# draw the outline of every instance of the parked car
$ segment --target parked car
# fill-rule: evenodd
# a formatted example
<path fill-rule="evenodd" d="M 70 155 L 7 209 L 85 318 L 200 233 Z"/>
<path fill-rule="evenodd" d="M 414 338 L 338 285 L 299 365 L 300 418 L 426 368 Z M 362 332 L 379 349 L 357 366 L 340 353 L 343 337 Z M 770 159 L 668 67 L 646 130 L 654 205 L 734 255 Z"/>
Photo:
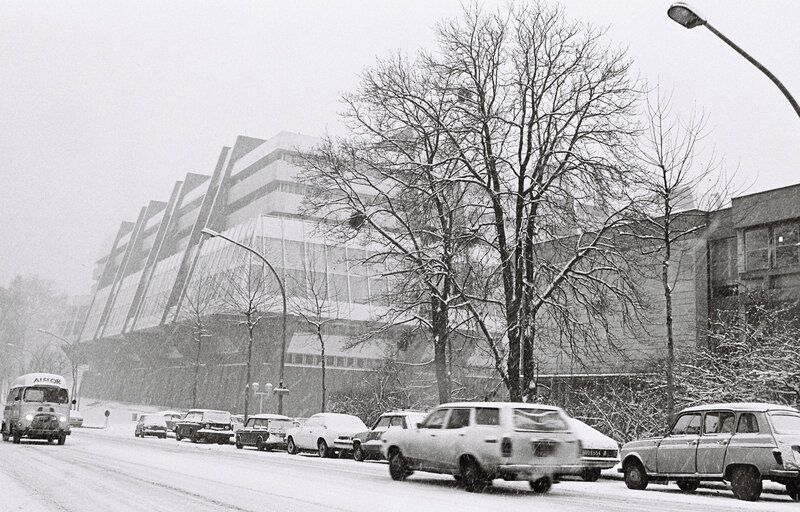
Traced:
<path fill-rule="evenodd" d="M 241 449 L 245 446 L 253 446 L 260 450 L 282 449 L 286 447 L 286 430 L 293 427 L 292 419 L 286 416 L 274 414 L 257 414 L 249 417 L 243 427 L 236 431 L 235 438 L 235 442 L 236 448 Z"/>
<path fill-rule="evenodd" d="M 70 428 L 82 427 L 83 425 L 84 419 L 82 415 L 79 411 L 75 410 L 70 410 L 68 418 L 68 424 Z"/>
<path fill-rule="evenodd" d="M 152 435 L 163 439 L 167 437 L 167 431 L 168 429 L 166 421 L 163 415 L 158 413 L 153 414 L 145 414 L 140 416 L 136 425 L 134 435 L 143 438 L 148 435 Z"/>
<path fill-rule="evenodd" d="M 734 495 L 741 500 L 756 501 L 762 492 L 762 480 L 770 480 L 786 485 L 788 493 L 795 501 L 800 500 L 800 411 L 790 407 L 765 403 L 720 403 L 686 408 L 677 415 L 666 436 L 628 442 L 621 449 L 622 469 L 628 489 L 644 490 L 650 481 L 665 483 L 675 481 L 680 489 L 687 492 L 694 491 L 702 481 L 729 481 Z"/>
<path fill-rule="evenodd" d="M 416 470 L 453 475 L 469 492 L 482 492 L 493 479 L 516 480 L 528 480 L 534 492 L 543 493 L 550 489 L 554 476 L 570 469 L 580 468 L 580 442 L 570 429 L 567 415 L 560 408 L 536 404 L 505 402 L 460 402 L 440 405 L 425 417 L 417 428 L 401 429 L 389 429 L 382 435 L 382 453 L 389 461 L 390 476 L 395 480 L 403 480 Z"/>
<path fill-rule="evenodd" d="M 286 433 L 288 453 L 295 454 L 301 451 L 316 451 L 320 457 L 330 457 L 344 450 L 352 449 L 352 436 L 367 429 L 366 425 L 358 417 L 346 414 L 330 413 L 318 413 L 308 418 L 302 426 L 290 428 Z M 338 440 L 339 448 L 333 446 Z"/>
<path fill-rule="evenodd" d="M 379 459 L 383 458 L 381 450 L 381 437 L 389 428 L 416 428 L 417 424 L 425 418 L 426 413 L 414 411 L 393 411 L 382 414 L 377 420 L 371 429 L 356 434 L 353 438 L 352 442 L 353 458 L 358 461 L 363 461 L 367 459 Z"/>
<path fill-rule="evenodd" d="M 201 441 L 216 442 L 219 444 L 224 444 L 228 443 L 232 432 L 231 425 L 231 416 L 229 412 L 225 411 L 198 409 L 189 410 L 186 416 L 176 424 L 176 440 L 180 441 L 184 438 L 188 438 L 195 443 Z"/>
<path fill-rule="evenodd" d="M 161 411 L 157 413 L 163 416 L 166 422 L 168 431 L 174 432 L 176 424 L 186 415 L 186 412 L 170 410 L 165 411 Z"/>
<path fill-rule="evenodd" d="M 619 461 L 619 446 L 616 441 L 576 418 L 569 418 L 569 427 L 580 441 L 581 445 L 581 452 L 580 467 L 576 470 L 570 470 L 563 474 L 579 475 L 585 481 L 596 481 L 600 478 L 602 470 L 613 468 Z"/>
<path fill-rule="evenodd" d="M 234 433 L 244 426 L 245 418 L 243 414 L 231 414 L 231 428 Z"/>

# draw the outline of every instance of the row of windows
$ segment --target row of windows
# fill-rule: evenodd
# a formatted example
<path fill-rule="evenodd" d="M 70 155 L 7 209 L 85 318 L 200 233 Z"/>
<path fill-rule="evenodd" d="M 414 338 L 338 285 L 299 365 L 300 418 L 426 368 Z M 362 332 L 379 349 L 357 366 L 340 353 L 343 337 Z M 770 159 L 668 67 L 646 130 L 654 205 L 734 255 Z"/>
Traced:
<path fill-rule="evenodd" d="M 730 434 L 734 432 L 735 416 L 733 412 L 724 412 L 710 412 L 706 413 L 704 422 L 701 418 L 701 413 L 695 413 L 685 414 L 678 418 L 672 430 L 671 435 L 700 435 L 702 425 L 702 434 L 709 434 L 726 433 Z M 741 413 L 736 427 L 736 433 L 759 433 L 759 426 L 756 416 L 752 413 Z"/>
<path fill-rule="evenodd" d="M 374 359 L 345 356 L 325 356 L 326 367 L 352 368 L 359 369 L 369 369 L 375 367 L 380 362 Z M 287 353 L 286 358 L 286 363 L 289 364 L 313 366 L 321 366 L 322 359 L 320 355 L 308 354 Z"/>

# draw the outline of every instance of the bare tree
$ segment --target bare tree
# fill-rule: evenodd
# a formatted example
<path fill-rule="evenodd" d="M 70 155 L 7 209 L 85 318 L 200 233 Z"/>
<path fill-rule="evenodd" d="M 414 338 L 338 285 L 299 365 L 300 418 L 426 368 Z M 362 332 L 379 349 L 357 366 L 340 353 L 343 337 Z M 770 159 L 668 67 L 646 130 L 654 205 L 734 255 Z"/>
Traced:
<path fill-rule="evenodd" d="M 638 144 L 637 158 L 644 171 L 640 185 L 648 198 L 636 212 L 636 219 L 625 234 L 641 241 L 643 255 L 654 255 L 660 258 L 660 279 L 664 300 L 663 307 L 667 355 L 665 367 L 666 377 L 667 421 L 671 422 L 675 411 L 675 389 L 674 370 L 676 357 L 673 327 L 673 292 L 683 266 L 693 267 L 695 256 L 691 248 L 685 246 L 707 226 L 707 211 L 719 208 L 723 200 L 730 195 L 730 179 L 723 173 L 718 160 L 713 154 L 703 159 L 701 144 L 705 134 L 707 123 L 705 116 L 692 113 L 684 122 L 671 111 L 669 98 L 661 94 L 657 88 L 654 97 L 646 100 L 646 126 Z"/>
<path fill-rule="evenodd" d="M 220 296 L 222 312 L 238 315 L 243 320 L 239 323 L 245 327 L 247 335 L 245 346 L 246 356 L 246 383 L 244 406 L 244 416 L 248 417 L 250 388 L 252 380 L 252 362 L 255 339 L 255 331 L 264 315 L 276 302 L 276 298 L 279 294 L 275 280 L 264 264 L 249 253 L 238 250 L 232 253 L 231 266 L 225 271 L 223 280 L 220 284 L 221 292 Z"/>
<path fill-rule="evenodd" d="M 197 401 L 199 377 L 204 340 L 211 337 L 208 327 L 211 316 L 220 311 L 221 306 L 218 287 L 220 278 L 203 268 L 196 271 L 187 286 L 178 317 L 180 324 L 190 326 L 190 335 L 193 343 L 194 353 L 194 365 L 191 401 L 193 409 L 198 406 Z"/>
<path fill-rule="evenodd" d="M 320 412 L 327 412 L 327 400 L 325 340 L 325 333 L 328 325 L 340 319 L 340 304 L 341 290 L 338 290 L 334 282 L 328 283 L 325 272 L 323 255 L 316 254 L 309 257 L 304 283 L 293 282 L 293 288 L 304 287 L 306 291 L 304 296 L 296 297 L 292 300 L 290 305 L 292 312 L 302 318 L 312 329 L 319 344 L 321 357 L 321 399 Z"/>

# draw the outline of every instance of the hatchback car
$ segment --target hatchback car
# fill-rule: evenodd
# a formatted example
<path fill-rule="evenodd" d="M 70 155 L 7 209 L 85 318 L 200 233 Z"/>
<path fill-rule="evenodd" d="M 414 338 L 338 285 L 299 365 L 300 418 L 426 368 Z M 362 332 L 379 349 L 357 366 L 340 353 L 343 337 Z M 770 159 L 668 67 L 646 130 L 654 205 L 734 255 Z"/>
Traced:
<path fill-rule="evenodd" d="M 358 433 L 353 438 L 352 442 L 353 458 L 357 461 L 363 461 L 367 459 L 379 459 L 383 458 L 381 450 L 381 438 L 384 432 L 391 428 L 400 428 L 405 429 L 412 428 L 416 428 L 417 424 L 425 418 L 426 413 L 413 411 L 392 411 L 381 415 L 370 430 Z"/>
<path fill-rule="evenodd" d="M 632 489 L 645 489 L 650 481 L 662 482 L 675 481 L 682 491 L 693 492 L 702 481 L 729 481 L 734 495 L 741 500 L 756 501 L 762 493 L 762 480 L 770 480 L 786 485 L 789 495 L 796 501 L 800 500 L 800 411 L 790 407 L 765 403 L 723 403 L 686 408 L 677 415 L 667 436 L 633 441 L 622 446 L 622 468 L 627 486 Z"/>
<path fill-rule="evenodd" d="M 71 428 L 82 427 L 83 425 L 84 419 L 82 415 L 79 411 L 75 410 L 70 410 L 68 419 L 68 423 Z"/>
<path fill-rule="evenodd" d="M 301 451 L 315 451 L 321 457 L 329 457 L 343 450 L 352 449 L 352 436 L 367 429 L 366 425 L 358 417 L 346 414 L 330 413 L 318 413 L 308 418 L 302 426 L 290 428 L 286 433 L 288 453 L 295 454 Z M 338 447 L 333 447 L 335 442 Z"/>
<path fill-rule="evenodd" d="M 193 409 L 188 412 L 185 418 L 181 419 L 176 425 L 176 440 L 180 442 L 183 438 L 187 438 L 195 443 L 202 441 L 215 442 L 219 444 L 227 444 L 232 433 L 230 412 L 225 411 L 198 409 Z"/>
<path fill-rule="evenodd" d="M 581 467 L 578 471 L 571 471 L 562 474 L 577 474 L 585 481 L 596 481 L 600 478 L 602 470 L 613 468 L 619 461 L 619 446 L 616 441 L 576 418 L 569 418 L 569 426 L 581 443 L 581 457 L 580 461 Z"/>
<path fill-rule="evenodd" d="M 145 414 L 140 416 L 135 428 L 134 436 L 143 438 L 148 435 L 156 436 L 163 439 L 167 437 L 167 431 L 168 429 L 166 421 L 163 415 L 158 413 L 156 414 Z"/>
<path fill-rule="evenodd" d="M 245 446 L 254 446 L 256 449 L 268 451 L 275 448 L 282 449 L 286 447 L 286 430 L 293 426 L 292 419 L 286 416 L 274 414 L 257 414 L 249 417 L 242 428 L 236 431 L 236 437 L 235 442 L 236 448 L 241 449 Z"/>
<path fill-rule="evenodd" d="M 416 470 L 453 475 L 469 492 L 482 492 L 493 479 L 516 480 L 527 480 L 534 492 L 544 493 L 550 489 L 554 476 L 572 470 L 580 469 L 580 442 L 570 429 L 567 415 L 560 408 L 544 405 L 509 402 L 464 402 L 439 405 L 416 428 L 402 429 L 389 429 L 382 435 L 382 452 L 389 461 L 390 476 L 395 480 L 403 480 Z"/>

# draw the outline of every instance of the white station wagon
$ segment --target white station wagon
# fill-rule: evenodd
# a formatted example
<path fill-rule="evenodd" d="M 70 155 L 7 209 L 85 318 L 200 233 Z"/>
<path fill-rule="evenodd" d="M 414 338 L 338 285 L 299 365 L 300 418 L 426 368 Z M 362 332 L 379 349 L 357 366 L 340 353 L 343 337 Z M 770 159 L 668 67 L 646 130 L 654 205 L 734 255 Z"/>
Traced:
<path fill-rule="evenodd" d="M 559 407 L 513 402 L 463 402 L 439 405 L 416 428 L 402 429 L 388 429 L 382 436 L 382 452 L 389 461 L 390 476 L 395 480 L 402 480 L 416 470 L 454 475 L 469 492 L 482 492 L 492 479 L 527 480 L 534 492 L 545 492 L 550 489 L 554 475 L 564 473 L 568 469 L 579 470 L 581 449 L 579 441 L 570 430 L 567 416 Z"/>
<path fill-rule="evenodd" d="M 679 412 L 667 436 L 629 442 L 623 446 L 621 456 L 626 485 L 630 488 L 640 490 L 646 488 L 649 481 L 666 482 L 674 480 L 682 491 L 693 492 L 701 481 L 729 481 L 734 495 L 740 500 L 756 501 L 762 492 L 762 480 L 770 480 L 786 485 L 788 493 L 795 501 L 800 500 L 800 411 L 786 406 L 764 403 L 722 403 L 687 408 Z"/>

